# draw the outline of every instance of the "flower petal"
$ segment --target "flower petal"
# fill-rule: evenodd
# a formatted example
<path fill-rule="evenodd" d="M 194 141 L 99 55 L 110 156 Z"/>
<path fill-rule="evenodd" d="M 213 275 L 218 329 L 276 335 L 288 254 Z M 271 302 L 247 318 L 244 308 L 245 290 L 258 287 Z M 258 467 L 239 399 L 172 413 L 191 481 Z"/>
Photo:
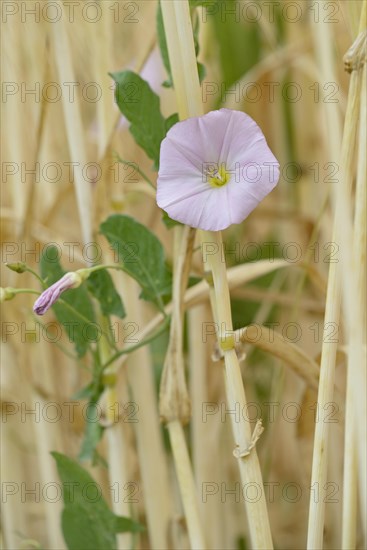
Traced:
<path fill-rule="evenodd" d="M 157 203 L 174 219 L 190 226 L 215 231 L 224 229 L 232 223 L 240 223 L 275 186 L 279 178 L 279 164 L 267 145 L 265 138 L 257 124 L 245 113 L 223 109 L 199 117 L 188 119 L 173 126 L 161 144 L 160 168 L 157 186 Z M 223 163 L 231 175 L 229 182 L 220 187 L 214 187 L 209 183 L 205 170 L 213 163 L 218 166 Z"/>
<path fill-rule="evenodd" d="M 187 119 L 174 125 L 169 131 L 165 139 L 162 143 L 161 153 L 163 162 L 160 163 L 160 174 L 166 172 L 170 165 L 165 163 L 167 159 L 165 153 L 165 148 L 166 140 L 176 143 L 177 147 L 186 152 L 185 156 L 188 162 L 194 162 L 199 170 L 202 171 L 202 163 L 219 163 L 226 128 L 229 122 L 228 114 L 223 114 L 222 111 L 226 111 L 230 113 L 235 112 L 225 109 L 217 111 L 213 111 L 201 117 L 195 117 Z"/>
<path fill-rule="evenodd" d="M 190 197 L 172 207 L 166 210 L 172 219 L 176 219 L 187 225 L 209 231 L 218 231 L 226 228 L 232 223 L 230 210 L 227 205 L 227 193 L 226 188 L 217 189 L 212 187 L 208 192 L 203 194 L 194 201 Z"/>

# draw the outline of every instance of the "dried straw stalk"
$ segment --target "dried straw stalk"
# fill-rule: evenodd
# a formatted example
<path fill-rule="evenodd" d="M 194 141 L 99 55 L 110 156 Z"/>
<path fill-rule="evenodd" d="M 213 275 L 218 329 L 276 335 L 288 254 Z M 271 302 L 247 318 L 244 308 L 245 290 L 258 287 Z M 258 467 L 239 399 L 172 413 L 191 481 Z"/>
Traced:
<path fill-rule="evenodd" d="M 352 75 L 345 121 L 343 140 L 341 145 L 341 131 L 338 110 L 332 102 L 324 105 L 328 132 L 329 158 L 341 158 L 341 167 L 342 181 L 333 186 L 331 197 L 334 209 L 334 220 L 333 239 L 340 247 L 340 263 L 330 263 L 325 315 L 325 327 L 329 323 L 333 323 L 340 328 L 340 309 L 342 297 L 342 284 L 346 315 L 347 335 L 351 326 L 351 304 L 360 311 L 360 298 L 356 292 L 356 286 L 353 282 L 354 276 L 351 270 L 352 215 L 351 192 L 353 177 L 353 165 L 359 109 L 359 92 L 358 79 Z M 308 539 L 307 547 L 311 550 L 322 548 L 323 542 L 328 455 L 329 423 L 324 420 L 328 405 L 333 398 L 337 342 L 323 341 L 318 399 L 320 418 L 316 426 L 313 457 L 311 487 L 317 486 L 321 498 L 310 500 Z M 335 81 L 333 52 L 331 46 L 333 42 L 328 25 L 321 21 L 315 25 L 315 39 L 321 73 L 327 81 Z M 355 517 L 348 519 L 350 536 L 344 535 L 345 539 L 353 540 Z M 350 416 L 345 430 L 352 430 L 352 435 L 348 437 L 350 444 L 353 440 L 354 419 Z M 355 368 L 359 371 L 361 345 L 359 341 L 354 349 L 357 353 Z M 351 505 L 347 507 L 353 515 L 355 495 L 351 494 L 348 498 Z M 349 488 L 355 494 L 355 480 L 350 478 Z M 353 347 L 348 353 L 353 352 Z M 349 448 L 348 453 L 353 452 Z"/>

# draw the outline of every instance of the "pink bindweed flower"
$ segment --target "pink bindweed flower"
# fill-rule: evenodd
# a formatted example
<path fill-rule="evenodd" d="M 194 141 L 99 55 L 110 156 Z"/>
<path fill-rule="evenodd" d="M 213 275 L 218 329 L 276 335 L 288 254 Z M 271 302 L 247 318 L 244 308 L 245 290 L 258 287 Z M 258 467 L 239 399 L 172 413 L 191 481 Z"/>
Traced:
<path fill-rule="evenodd" d="M 61 294 L 65 291 L 70 289 L 79 287 L 81 285 L 85 278 L 83 275 L 77 272 L 67 272 L 63 277 L 48 288 L 40 295 L 34 304 L 33 309 L 34 312 L 39 315 L 43 315 L 59 298 Z M 80 272 L 86 271 L 88 270 L 80 270 Z"/>
<path fill-rule="evenodd" d="M 161 145 L 160 158 L 160 167 L 157 186 L 157 203 L 173 219 L 187 225 L 205 230 L 220 231 L 235 223 L 241 223 L 257 205 L 277 184 L 279 177 L 279 163 L 270 150 L 259 126 L 245 113 L 222 108 L 202 116 L 185 120 L 174 125 L 169 131 Z"/>

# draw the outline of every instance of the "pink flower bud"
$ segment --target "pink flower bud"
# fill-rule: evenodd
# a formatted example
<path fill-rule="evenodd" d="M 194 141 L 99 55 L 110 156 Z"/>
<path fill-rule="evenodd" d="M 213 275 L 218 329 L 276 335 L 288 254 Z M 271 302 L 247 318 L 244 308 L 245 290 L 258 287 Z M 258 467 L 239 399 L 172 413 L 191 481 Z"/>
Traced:
<path fill-rule="evenodd" d="M 39 297 L 36 301 L 33 307 L 34 312 L 39 315 L 43 315 L 58 299 L 63 292 L 70 289 L 79 287 L 83 281 L 85 277 L 81 276 L 78 272 L 68 272 L 58 281 L 44 291 Z"/>

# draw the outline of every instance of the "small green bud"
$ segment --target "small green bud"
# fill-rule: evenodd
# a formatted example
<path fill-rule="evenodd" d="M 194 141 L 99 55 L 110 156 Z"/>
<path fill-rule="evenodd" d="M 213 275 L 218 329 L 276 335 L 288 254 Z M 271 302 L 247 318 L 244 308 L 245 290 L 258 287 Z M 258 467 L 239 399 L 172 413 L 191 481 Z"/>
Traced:
<path fill-rule="evenodd" d="M 9 287 L 5 287 L 7 288 L 0 288 L 0 303 L 5 302 L 3 301 L 8 301 L 14 298 L 15 294 L 16 294 L 13 288 Z"/>
<path fill-rule="evenodd" d="M 13 263 L 6 263 L 5 265 L 11 270 L 17 273 L 23 273 L 27 271 L 27 267 L 25 263 L 23 262 L 17 262 Z"/>

